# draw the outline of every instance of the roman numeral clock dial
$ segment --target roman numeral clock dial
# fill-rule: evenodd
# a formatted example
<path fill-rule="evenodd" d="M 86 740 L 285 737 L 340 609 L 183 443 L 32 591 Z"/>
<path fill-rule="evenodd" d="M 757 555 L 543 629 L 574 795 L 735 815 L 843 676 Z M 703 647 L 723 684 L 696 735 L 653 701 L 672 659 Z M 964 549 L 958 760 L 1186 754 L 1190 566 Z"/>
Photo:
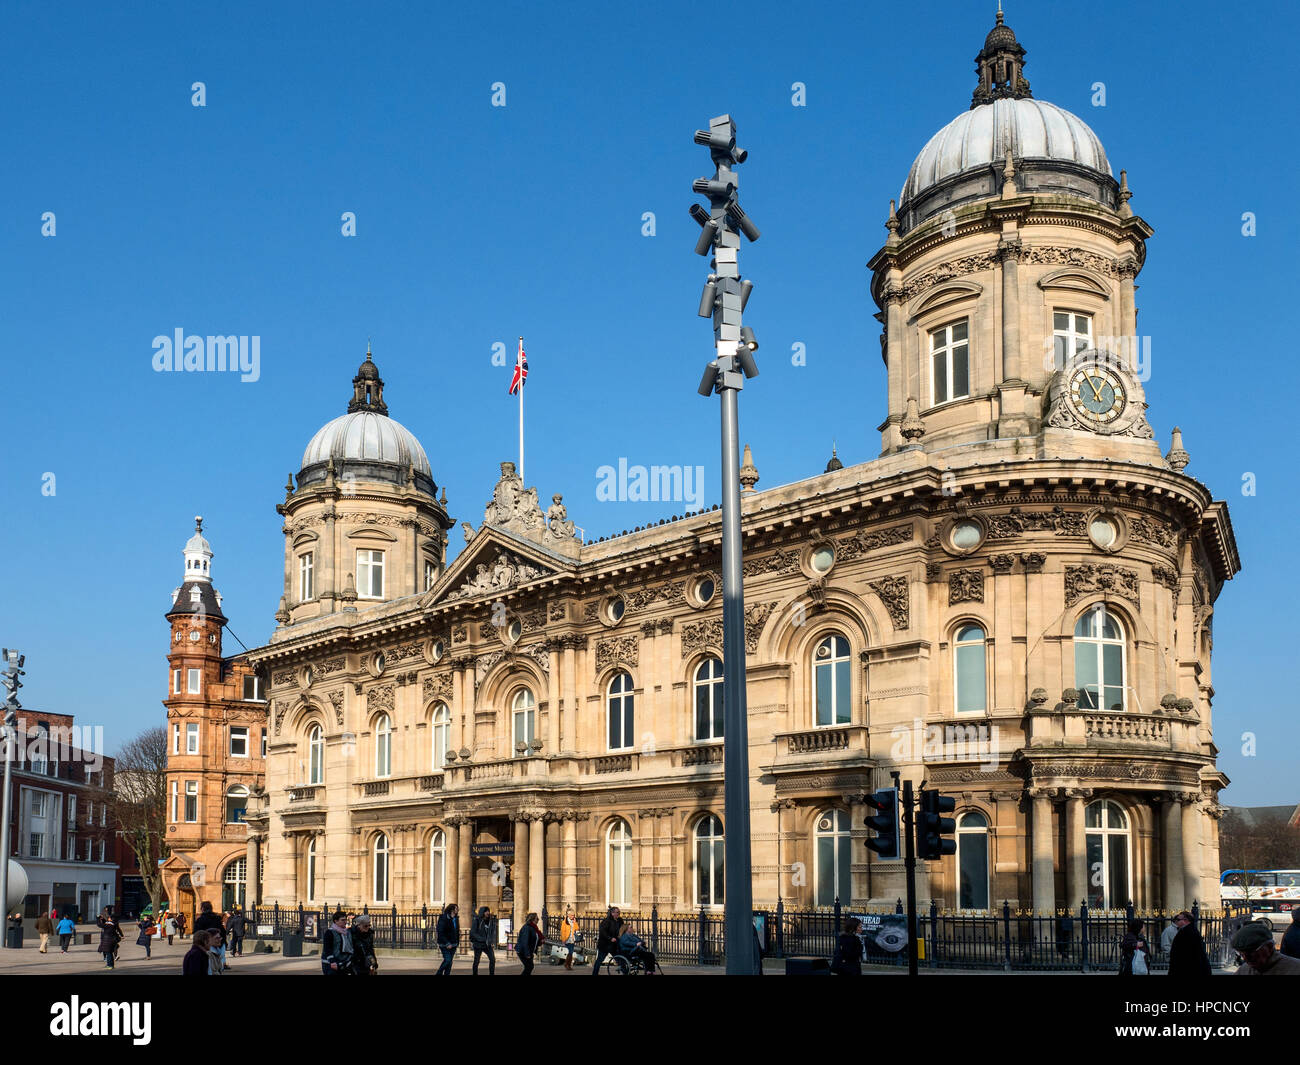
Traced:
<path fill-rule="evenodd" d="M 1086 423 L 1104 426 L 1114 422 L 1124 413 L 1128 402 L 1127 392 L 1123 381 L 1116 372 L 1106 367 L 1090 365 L 1076 369 L 1069 378 L 1069 399 L 1076 413 Z"/>

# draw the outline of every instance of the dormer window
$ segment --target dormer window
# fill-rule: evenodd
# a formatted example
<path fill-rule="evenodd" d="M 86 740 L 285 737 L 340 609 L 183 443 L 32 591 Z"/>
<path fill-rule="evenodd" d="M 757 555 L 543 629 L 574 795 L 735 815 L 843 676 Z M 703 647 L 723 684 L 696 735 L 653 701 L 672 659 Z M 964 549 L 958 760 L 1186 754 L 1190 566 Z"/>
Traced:
<path fill-rule="evenodd" d="M 970 396 L 969 365 L 969 320 L 963 319 L 930 332 L 932 407 Z"/>

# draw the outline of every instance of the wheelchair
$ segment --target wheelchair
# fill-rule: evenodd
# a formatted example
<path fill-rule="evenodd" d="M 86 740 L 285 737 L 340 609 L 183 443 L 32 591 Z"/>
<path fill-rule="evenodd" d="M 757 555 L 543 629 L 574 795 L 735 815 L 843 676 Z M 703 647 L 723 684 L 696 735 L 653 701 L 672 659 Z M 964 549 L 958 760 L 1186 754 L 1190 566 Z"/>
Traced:
<path fill-rule="evenodd" d="M 642 952 L 638 952 L 630 956 L 623 954 L 615 954 L 608 957 L 605 963 L 605 974 L 610 975 L 665 975 L 655 956 L 653 971 L 648 966 Z"/>

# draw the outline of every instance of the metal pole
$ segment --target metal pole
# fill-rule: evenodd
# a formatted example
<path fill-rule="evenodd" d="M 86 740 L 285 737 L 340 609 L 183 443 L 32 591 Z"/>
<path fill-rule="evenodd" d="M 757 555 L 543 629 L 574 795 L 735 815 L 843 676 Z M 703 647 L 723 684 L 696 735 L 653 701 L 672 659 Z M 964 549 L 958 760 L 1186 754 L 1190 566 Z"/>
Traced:
<path fill-rule="evenodd" d="M 906 779 L 903 783 L 903 802 L 905 846 L 906 894 L 906 910 L 908 930 L 907 946 L 909 975 L 914 976 L 918 975 L 918 963 L 915 877 L 916 863 L 915 849 L 912 782 Z"/>
<path fill-rule="evenodd" d="M 0 945 L 8 948 L 8 921 L 9 913 L 8 900 L 10 845 L 11 785 L 11 771 L 14 721 L 17 713 L 6 706 L 4 714 L 4 749 L 3 794 L 0 828 L 0 903 L 4 909 L 3 933 L 0 937 Z"/>

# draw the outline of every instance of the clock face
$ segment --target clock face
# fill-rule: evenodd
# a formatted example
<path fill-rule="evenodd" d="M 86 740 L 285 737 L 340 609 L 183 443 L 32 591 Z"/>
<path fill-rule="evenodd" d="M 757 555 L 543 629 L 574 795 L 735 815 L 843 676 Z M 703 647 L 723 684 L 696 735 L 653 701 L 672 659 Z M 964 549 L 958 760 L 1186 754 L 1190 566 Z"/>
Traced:
<path fill-rule="evenodd" d="M 1087 421 L 1100 425 L 1106 425 L 1118 419 L 1126 409 L 1128 398 L 1124 382 L 1114 370 L 1103 366 L 1089 365 L 1078 368 L 1072 373 L 1069 380 L 1069 393 L 1072 404 L 1078 414 Z"/>

